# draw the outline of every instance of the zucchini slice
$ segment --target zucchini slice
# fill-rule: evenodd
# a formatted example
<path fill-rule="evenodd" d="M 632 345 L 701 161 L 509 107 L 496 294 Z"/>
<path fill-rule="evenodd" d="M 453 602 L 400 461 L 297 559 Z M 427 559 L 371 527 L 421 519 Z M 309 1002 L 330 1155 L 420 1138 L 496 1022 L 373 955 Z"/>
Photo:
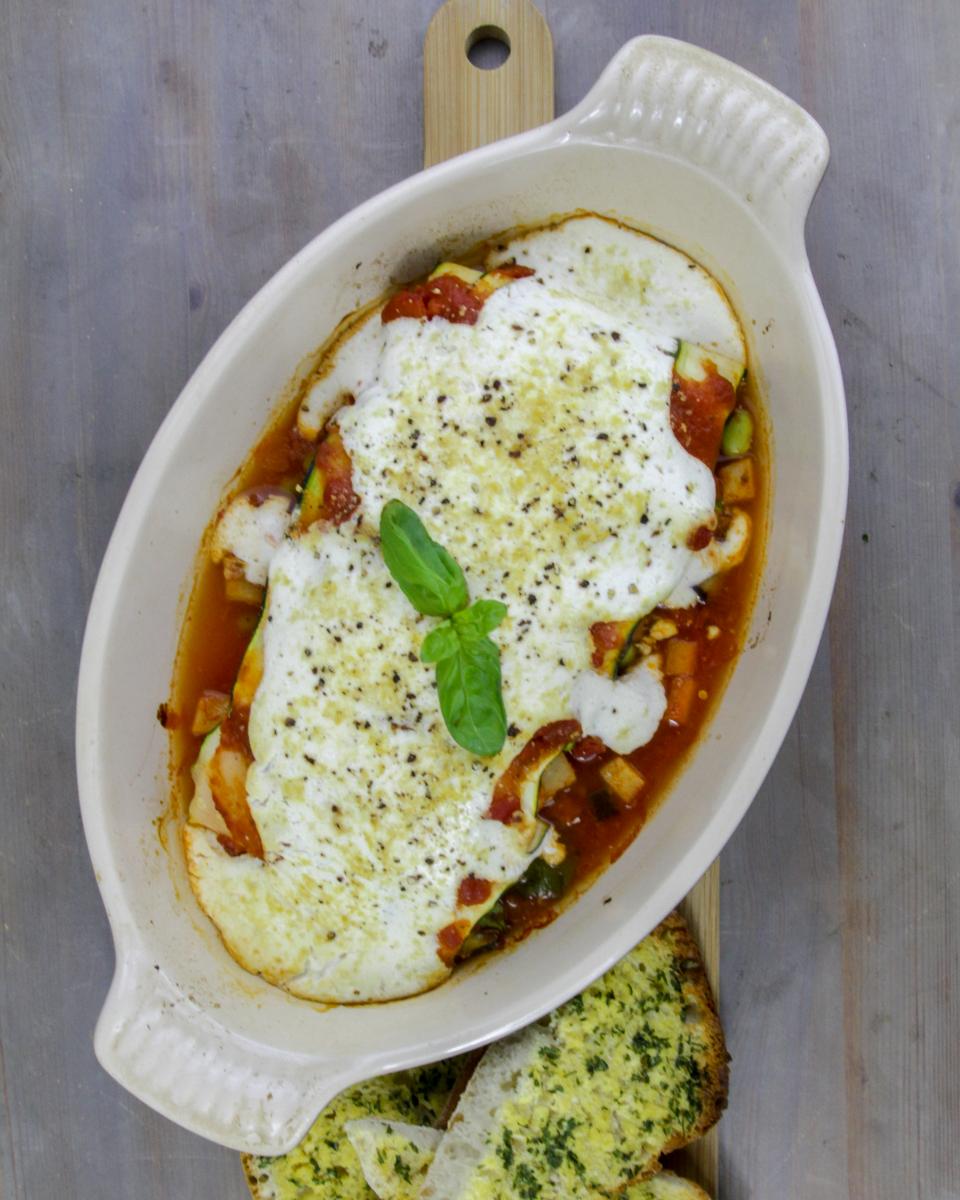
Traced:
<path fill-rule="evenodd" d="M 697 382 L 704 380 L 711 372 L 711 367 L 731 384 L 735 392 L 745 374 L 745 363 L 728 357 L 690 342 L 680 340 L 674 365 L 678 376 Z"/>
<path fill-rule="evenodd" d="M 302 530 L 306 529 L 319 518 L 324 503 L 325 489 L 325 479 L 322 471 L 314 460 L 302 489 L 297 518 L 297 526 Z"/>
<path fill-rule="evenodd" d="M 444 276 L 453 276 L 471 286 L 477 283 L 482 277 L 482 272 L 451 261 L 443 261 L 435 267 L 428 277 L 428 281 Z"/>
<path fill-rule="evenodd" d="M 194 793 L 189 808 L 188 818 L 191 824 L 204 827 L 219 835 L 229 836 L 229 830 L 214 802 L 208 775 L 208 768 L 220 744 L 220 729 L 218 725 L 203 741 L 197 758 L 192 770 L 194 785 Z"/>
<path fill-rule="evenodd" d="M 263 636 L 265 605 L 258 623 L 244 654 L 232 692 L 232 708 L 249 709 L 263 675 L 264 663 Z"/>
<path fill-rule="evenodd" d="M 603 622 L 602 644 L 591 629 L 595 650 L 593 664 L 598 673 L 613 678 L 619 677 L 632 663 L 637 655 L 633 641 L 646 617 L 639 617 L 613 622 Z"/>

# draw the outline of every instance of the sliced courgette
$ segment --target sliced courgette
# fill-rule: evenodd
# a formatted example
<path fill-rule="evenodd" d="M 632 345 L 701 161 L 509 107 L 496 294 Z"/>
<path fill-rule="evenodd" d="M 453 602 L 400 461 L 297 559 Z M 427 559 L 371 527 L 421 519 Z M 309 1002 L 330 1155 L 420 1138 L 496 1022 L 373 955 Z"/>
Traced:
<path fill-rule="evenodd" d="M 220 744 L 221 733 L 219 725 L 203 741 L 197 758 L 192 770 L 194 785 L 194 794 L 189 805 L 189 821 L 193 824 L 206 828 L 219 835 L 229 835 L 229 830 L 213 799 L 208 770 L 210 764 Z"/>
<path fill-rule="evenodd" d="M 594 666 L 598 673 L 616 679 L 633 663 L 636 653 L 633 640 L 644 619 L 645 618 L 630 618 L 617 622 L 604 623 L 616 627 L 616 635 L 612 645 L 603 648 L 602 660 Z"/>
<path fill-rule="evenodd" d="M 745 363 L 728 357 L 690 342 L 679 341 L 675 364 L 675 370 L 678 376 L 697 382 L 704 380 L 711 372 L 711 368 L 730 382 L 735 392 L 745 373 Z"/>
<path fill-rule="evenodd" d="M 724 429 L 721 445 L 721 451 L 724 456 L 733 458 L 745 455 L 751 450 L 753 438 L 753 420 L 748 410 L 744 408 L 737 408 L 728 416 Z"/>
<path fill-rule="evenodd" d="M 325 476 L 314 460 L 302 489 L 297 520 L 298 527 L 302 530 L 307 528 L 319 518 L 323 506 L 325 493 Z"/>
<path fill-rule="evenodd" d="M 483 272 L 449 261 L 443 261 L 430 274 L 428 279 L 432 280 L 444 276 L 454 276 L 470 286 L 478 282 L 482 276 Z"/>
<path fill-rule="evenodd" d="M 232 692 L 232 708 L 249 710 L 255 694 L 263 675 L 264 666 L 263 633 L 265 606 L 261 613 L 259 622 L 244 653 Z"/>
<path fill-rule="evenodd" d="M 559 900 L 567 891 L 573 876 L 574 865 L 571 856 L 567 855 L 559 864 L 552 864 L 542 857 L 536 858 L 521 878 L 511 890 L 528 899 L 547 901 Z"/>

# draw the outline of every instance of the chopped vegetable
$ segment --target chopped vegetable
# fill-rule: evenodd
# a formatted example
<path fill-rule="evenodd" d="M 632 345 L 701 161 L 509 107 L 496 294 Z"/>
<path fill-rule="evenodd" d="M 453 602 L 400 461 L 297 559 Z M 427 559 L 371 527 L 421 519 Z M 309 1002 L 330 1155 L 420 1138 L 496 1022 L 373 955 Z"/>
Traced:
<path fill-rule="evenodd" d="M 319 519 L 324 504 L 325 484 L 323 473 L 315 462 L 311 468 L 303 488 L 298 518 L 300 528 L 305 529 Z"/>
<path fill-rule="evenodd" d="M 736 391 L 744 365 L 681 341 L 675 365 L 670 411 L 672 432 L 686 451 L 713 469 L 719 456 L 725 424 L 736 403 Z"/>
<path fill-rule="evenodd" d="M 555 867 L 542 858 L 536 858 L 512 890 L 529 899 L 549 901 L 559 899 L 567 889 L 572 875 L 572 870 L 568 858 Z"/>
<path fill-rule="evenodd" d="M 591 792 L 589 799 L 591 809 L 597 821 L 603 823 L 620 814 L 621 806 L 608 790 L 604 788 Z"/>
<path fill-rule="evenodd" d="M 751 458 L 743 458 L 722 466 L 717 473 L 721 496 L 725 505 L 752 500 L 755 494 L 753 462 Z"/>
<path fill-rule="evenodd" d="M 589 763 L 602 755 L 606 749 L 605 744 L 596 736 L 587 736 L 579 739 L 570 749 L 570 756 L 578 763 Z"/>
<path fill-rule="evenodd" d="M 227 577 L 225 581 L 225 594 L 228 601 L 259 607 L 264 603 L 265 587 L 250 582 L 244 578 Z"/>
<path fill-rule="evenodd" d="M 482 272 L 453 262 L 443 261 L 429 275 L 428 279 L 433 280 L 445 276 L 452 276 L 469 285 L 475 284 L 481 278 Z"/>
<path fill-rule="evenodd" d="M 544 770 L 540 780 L 540 802 L 545 803 L 554 795 L 562 789 L 572 786 L 576 780 L 576 776 L 565 754 L 559 753 Z"/>
<path fill-rule="evenodd" d="M 506 930 L 506 923 L 502 896 L 476 923 L 461 945 L 457 955 L 459 961 L 485 950 L 490 949 L 499 943 Z"/>
<path fill-rule="evenodd" d="M 643 775 L 624 758 L 617 756 L 602 766 L 599 773 L 614 796 L 626 807 L 632 807 L 645 783 Z"/>
<path fill-rule="evenodd" d="M 692 675 L 696 670 L 698 654 L 697 642 L 674 638 L 668 642 L 665 656 L 664 674 L 668 676 L 685 676 Z"/>
<path fill-rule="evenodd" d="M 224 693 L 212 690 L 204 690 L 199 697 L 196 707 L 191 728 L 191 732 L 196 736 L 204 736 L 209 733 L 225 719 L 229 711 L 230 705 L 230 696 Z"/>
<path fill-rule="evenodd" d="M 701 382 L 711 374 L 717 374 L 728 381 L 733 389 L 737 389 L 745 373 L 745 363 L 728 357 L 714 351 L 687 341 L 680 340 L 676 360 L 676 374 L 682 378 L 697 382 Z"/>
<path fill-rule="evenodd" d="M 668 692 L 668 702 L 665 716 L 668 723 L 678 727 L 687 723 L 698 688 L 696 679 L 690 676 L 675 676 L 670 679 L 670 684 Z"/>
<path fill-rule="evenodd" d="M 612 677 L 616 677 L 622 672 L 631 656 L 632 640 L 642 621 L 627 619 L 618 621 L 594 623 L 590 628 L 590 634 L 593 650 L 591 660 L 592 664 L 600 674 Z"/>
<path fill-rule="evenodd" d="M 729 417 L 725 424 L 721 447 L 723 455 L 730 457 L 737 457 L 747 453 L 751 450 L 753 435 L 753 420 L 748 410 L 744 408 L 737 408 Z"/>

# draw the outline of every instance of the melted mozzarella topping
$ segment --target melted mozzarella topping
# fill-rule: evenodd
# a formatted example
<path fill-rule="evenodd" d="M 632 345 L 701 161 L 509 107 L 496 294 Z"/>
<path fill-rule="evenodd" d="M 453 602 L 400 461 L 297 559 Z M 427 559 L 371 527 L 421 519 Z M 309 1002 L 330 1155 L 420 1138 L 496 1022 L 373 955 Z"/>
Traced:
<path fill-rule="evenodd" d="M 327 363 L 326 368 L 310 388 L 303 400 L 298 415 L 298 429 L 306 440 L 315 440 L 330 417 L 360 389 L 369 377 L 371 363 L 376 362 L 381 340 L 381 325 L 378 311 L 372 311 L 353 329 L 346 341 L 337 346 L 334 357 Z"/>
<path fill-rule="evenodd" d="M 454 921 L 471 925 L 486 908 L 461 904 L 457 887 L 469 875 L 491 882 L 491 899 L 517 879 L 538 851 L 533 818 L 509 827 L 485 817 L 495 780 L 540 726 L 578 713 L 616 750 L 630 749 L 653 736 L 665 700 L 657 672 L 642 667 L 600 697 L 588 693 L 591 622 L 637 618 L 667 599 L 692 570 L 687 535 L 714 517 L 713 473 L 681 448 L 669 425 L 674 332 L 669 301 L 651 333 L 630 322 L 628 308 L 606 294 L 601 305 L 559 286 L 524 278 L 491 295 L 473 326 L 409 320 L 364 326 L 368 346 L 380 348 L 354 389 L 357 401 L 336 416 L 362 505 L 347 525 L 289 536 L 271 562 L 264 640 L 265 671 L 251 710 L 248 797 L 265 849 L 265 861 L 225 854 L 212 830 L 188 825 L 186 839 L 191 876 L 198 897 L 240 962 L 303 997 L 337 1001 L 385 999 L 424 991 L 450 973 L 438 952 L 438 934 Z M 500 648 L 509 737 L 500 755 L 480 760 L 452 742 L 440 714 L 432 670 L 418 660 L 419 643 L 435 621 L 418 616 L 387 573 L 377 539 L 381 507 L 395 497 L 409 504 L 465 571 L 472 598 L 500 598 L 509 614 L 492 636 Z"/>
<path fill-rule="evenodd" d="M 286 495 L 269 494 L 261 498 L 246 492 L 234 498 L 220 516 L 214 531 L 211 550 L 215 563 L 230 554 L 242 564 L 244 577 L 250 582 L 260 586 L 266 583 L 270 561 L 280 545 L 293 518 L 290 508 L 290 497 Z"/>
<path fill-rule="evenodd" d="M 384 503 L 396 496 L 416 510 L 431 533 L 464 568 L 473 597 L 500 598 L 509 606 L 500 637 L 506 708 L 522 745 L 541 724 L 569 714 L 571 680 L 589 665 L 589 624 L 646 614 L 672 591 L 690 560 L 687 535 L 712 518 L 715 495 L 712 472 L 685 452 L 672 434 L 669 412 L 672 360 L 664 341 L 620 322 L 584 300 L 522 280 L 492 295 L 474 326 L 400 320 L 385 327 L 385 343 L 377 377 L 337 419 L 353 464 L 354 488 L 361 497 L 362 529 L 374 535 Z"/>
<path fill-rule="evenodd" d="M 659 655 L 651 655 L 631 671 L 615 679 L 590 671 L 582 672 L 573 685 L 572 710 L 582 726 L 584 734 L 598 737 L 606 746 L 620 754 L 625 754 L 649 742 L 655 733 L 666 710 L 666 698 Z"/>
<path fill-rule="evenodd" d="M 741 328 L 722 290 L 704 269 L 681 252 L 655 239 L 595 216 L 571 217 L 554 227 L 532 231 L 510 241 L 504 248 L 490 255 L 489 266 L 511 260 L 533 268 L 546 285 L 576 292 L 621 315 L 621 319 L 648 329 L 667 331 L 674 337 L 712 349 L 738 361 L 745 360 L 745 344 Z"/>

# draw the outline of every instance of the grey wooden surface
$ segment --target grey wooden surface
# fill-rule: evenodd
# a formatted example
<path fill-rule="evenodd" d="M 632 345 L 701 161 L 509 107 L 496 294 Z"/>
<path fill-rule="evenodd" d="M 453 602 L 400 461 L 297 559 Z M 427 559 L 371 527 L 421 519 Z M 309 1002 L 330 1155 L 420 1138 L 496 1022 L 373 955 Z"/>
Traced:
<path fill-rule="evenodd" d="M 417 169 L 420 161 L 420 42 L 435 0 L 148 0 L 4 0 L 0 46 L 0 552 L 2 556 L 0 914 L 0 1196 L 5 1200 L 239 1200 L 245 1193 L 236 1157 L 176 1128 L 121 1091 L 95 1064 L 90 1034 L 112 970 L 112 947 L 82 839 L 73 770 L 74 684 L 84 617 L 101 555 L 130 479 L 160 420 L 214 338 L 247 298 L 314 233 L 357 202 Z M 709 46 L 759 73 L 804 103 L 828 130 L 834 159 L 808 225 L 811 259 L 839 345 L 848 389 L 853 453 L 848 535 L 830 624 L 798 719 L 759 798 L 723 856 L 723 1006 L 734 1062 L 730 1110 L 722 1125 L 723 1200 L 956 1200 L 960 1195 L 960 437 L 960 8 L 956 0 L 555 0 L 544 4 L 556 40 L 558 112 L 577 101 L 621 42 L 640 32 L 663 32 Z"/>

